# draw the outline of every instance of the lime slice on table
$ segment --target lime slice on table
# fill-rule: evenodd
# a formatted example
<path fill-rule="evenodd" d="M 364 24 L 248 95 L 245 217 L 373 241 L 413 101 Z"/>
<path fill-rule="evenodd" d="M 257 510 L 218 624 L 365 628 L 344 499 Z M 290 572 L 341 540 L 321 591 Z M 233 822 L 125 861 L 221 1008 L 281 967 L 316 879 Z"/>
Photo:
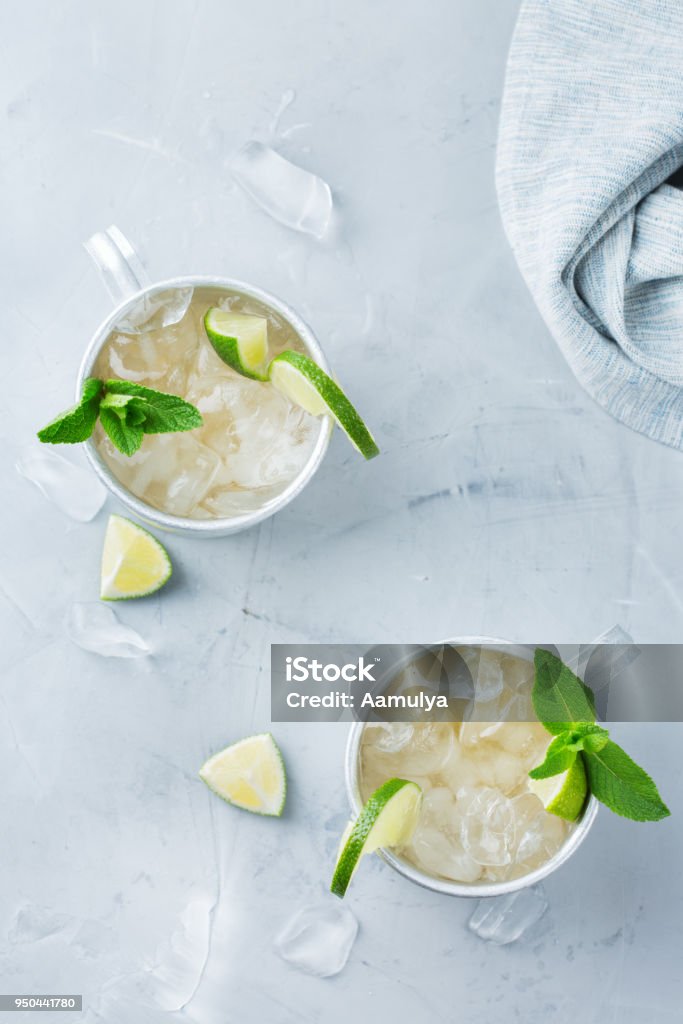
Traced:
<path fill-rule="evenodd" d="M 288 350 L 273 358 L 269 367 L 269 377 L 274 386 L 292 401 L 313 415 L 331 415 L 346 434 L 351 442 L 367 460 L 379 455 L 379 448 L 364 422 L 341 388 L 310 358 L 300 353 Z"/>
<path fill-rule="evenodd" d="M 281 752 L 270 733 L 263 733 L 243 739 L 227 747 L 207 760 L 198 773 L 211 790 L 227 802 L 247 811 L 268 816 L 281 816 L 284 807 L 286 795 L 286 776 Z"/>
<path fill-rule="evenodd" d="M 394 777 L 381 785 L 370 797 L 343 840 L 331 884 L 331 892 L 343 898 L 362 857 L 380 848 L 403 846 L 409 841 L 417 825 L 423 792 L 416 783 Z"/>
<path fill-rule="evenodd" d="M 529 790 L 541 799 L 546 811 L 569 821 L 575 821 L 579 816 L 585 804 L 588 793 L 588 782 L 582 756 L 577 756 L 570 768 L 558 775 L 543 779 L 529 779 Z"/>
<path fill-rule="evenodd" d="M 263 381 L 267 379 L 265 367 L 268 345 L 266 318 L 255 315 L 225 311 L 216 307 L 211 307 L 204 316 L 204 324 L 207 335 L 215 351 L 224 362 L 239 373 L 250 378 Z"/>
<path fill-rule="evenodd" d="M 102 555 L 100 597 L 104 600 L 121 600 L 147 596 L 159 590 L 171 578 L 172 566 L 170 558 L 164 546 L 144 528 L 121 516 L 112 513 L 108 522 Z"/>

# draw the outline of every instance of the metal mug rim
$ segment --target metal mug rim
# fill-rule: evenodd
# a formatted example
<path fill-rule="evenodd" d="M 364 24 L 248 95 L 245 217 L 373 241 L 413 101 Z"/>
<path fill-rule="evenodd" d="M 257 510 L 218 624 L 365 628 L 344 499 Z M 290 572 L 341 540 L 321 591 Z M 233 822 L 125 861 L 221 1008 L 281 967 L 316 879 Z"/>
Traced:
<path fill-rule="evenodd" d="M 204 519 L 176 516 L 161 511 L 139 499 L 120 483 L 100 456 L 92 437 L 85 442 L 86 455 L 98 478 L 113 495 L 142 520 L 167 531 L 194 535 L 199 537 L 222 536 L 238 532 L 261 522 L 278 512 L 301 493 L 320 467 L 328 447 L 333 427 L 331 417 L 323 417 L 314 449 L 299 475 L 274 499 L 255 511 L 232 517 Z M 258 287 L 237 279 L 204 275 L 184 275 L 163 279 L 138 290 L 119 303 L 96 330 L 86 349 L 78 371 L 76 398 L 80 397 L 83 381 L 89 374 L 105 341 L 124 312 L 143 297 L 165 289 L 183 287 L 213 287 L 239 292 L 270 306 L 287 319 L 301 339 L 307 351 L 325 371 L 329 372 L 328 363 L 313 331 L 293 308 L 278 297 Z"/>
<path fill-rule="evenodd" d="M 569 859 L 585 839 L 595 820 L 599 805 L 595 797 L 591 795 L 575 828 L 555 855 L 534 871 L 520 877 L 503 882 L 466 883 L 454 882 L 432 876 L 420 870 L 386 848 L 376 851 L 381 858 L 400 875 L 424 888 L 446 895 L 473 898 L 495 897 L 511 894 L 534 885 L 551 874 Z M 350 725 L 345 754 L 345 777 L 347 794 L 353 815 L 359 814 L 363 804 L 360 794 L 358 777 L 360 742 L 365 723 L 358 721 Z M 458 637 L 439 642 L 451 645 L 483 645 L 503 648 L 508 652 L 524 652 L 528 661 L 529 650 L 523 645 L 497 638 L 475 637 Z"/>

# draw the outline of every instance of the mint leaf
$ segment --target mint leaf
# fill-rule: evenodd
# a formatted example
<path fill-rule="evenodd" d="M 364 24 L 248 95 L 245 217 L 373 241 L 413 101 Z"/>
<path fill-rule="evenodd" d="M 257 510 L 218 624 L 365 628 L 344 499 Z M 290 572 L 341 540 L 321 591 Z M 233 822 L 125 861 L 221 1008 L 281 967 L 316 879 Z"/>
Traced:
<path fill-rule="evenodd" d="M 133 401 L 132 397 L 125 395 L 111 394 L 107 392 L 102 400 L 100 404 L 100 408 L 106 408 L 110 409 L 118 415 L 122 420 L 126 420 L 126 407 Z"/>
<path fill-rule="evenodd" d="M 598 752 L 604 748 L 609 741 L 609 732 L 605 729 L 596 725 L 577 725 L 574 734 L 576 738 L 575 745 L 575 750 L 583 750 L 590 753 L 594 752 Z"/>
<path fill-rule="evenodd" d="M 146 407 L 146 400 L 138 398 L 132 398 L 127 407 L 127 422 L 133 425 L 142 425 L 145 421 L 147 416 Z"/>
<path fill-rule="evenodd" d="M 93 378 L 87 378 L 84 383 L 80 402 L 60 415 L 39 431 L 37 435 L 40 441 L 54 444 L 63 443 L 70 444 L 79 443 L 88 439 L 91 435 L 97 419 L 99 404 L 103 386 L 100 380 Z"/>
<path fill-rule="evenodd" d="M 132 382 L 117 380 L 108 380 L 105 385 L 108 394 L 127 395 L 136 399 L 134 408 L 144 413 L 144 419 L 140 422 L 144 432 L 150 434 L 191 430 L 202 425 L 202 417 L 198 410 L 190 403 L 177 396 L 160 392 Z"/>
<path fill-rule="evenodd" d="M 102 426 L 114 446 L 126 456 L 132 456 L 140 448 L 144 434 L 141 425 L 133 425 L 125 422 L 125 407 L 114 407 L 105 405 L 105 401 L 100 406 L 99 415 Z"/>
<path fill-rule="evenodd" d="M 529 772 L 529 776 L 534 779 L 544 779 L 561 773 L 569 769 L 578 755 L 572 747 L 572 732 L 566 731 L 557 736 L 550 744 L 546 751 L 545 760 L 538 766 Z"/>
<path fill-rule="evenodd" d="M 575 723 L 595 723 L 595 712 L 592 692 L 581 681 L 557 656 L 538 647 L 534 655 L 535 677 L 532 699 L 536 715 L 548 731 L 553 734 L 559 734 Z"/>
<path fill-rule="evenodd" d="M 656 821 L 668 816 L 670 812 L 660 797 L 655 783 L 644 770 L 638 765 L 613 741 L 609 740 L 601 751 L 595 752 L 586 751 L 584 758 L 590 789 L 594 796 L 617 814 L 638 821 Z"/>

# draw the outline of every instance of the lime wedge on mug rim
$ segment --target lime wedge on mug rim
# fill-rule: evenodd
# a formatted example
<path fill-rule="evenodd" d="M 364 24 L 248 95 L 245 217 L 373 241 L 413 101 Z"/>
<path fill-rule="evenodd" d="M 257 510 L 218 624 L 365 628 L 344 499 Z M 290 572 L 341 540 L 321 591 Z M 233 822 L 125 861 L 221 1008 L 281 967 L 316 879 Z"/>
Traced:
<path fill-rule="evenodd" d="M 554 776 L 542 779 L 529 779 L 529 788 L 531 792 L 538 796 L 547 812 L 569 821 L 577 820 L 586 802 L 588 795 L 588 783 L 583 758 L 579 755 L 565 772 Z"/>
<path fill-rule="evenodd" d="M 421 788 L 415 783 L 404 779 L 392 778 L 381 785 L 369 798 L 356 820 L 345 834 L 335 868 L 330 888 L 332 893 L 343 898 L 362 857 L 380 848 L 397 847 L 403 846 L 410 840 L 418 821 L 422 798 Z"/>
<path fill-rule="evenodd" d="M 272 384 L 293 402 L 314 416 L 327 415 L 332 416 L 357 450 L 368 460 L 379 454 L 379 449 L 370 431 L 342 389 L 311 359 L 301 353 L 286 350 L 271 360 L 268 373 Z"/>

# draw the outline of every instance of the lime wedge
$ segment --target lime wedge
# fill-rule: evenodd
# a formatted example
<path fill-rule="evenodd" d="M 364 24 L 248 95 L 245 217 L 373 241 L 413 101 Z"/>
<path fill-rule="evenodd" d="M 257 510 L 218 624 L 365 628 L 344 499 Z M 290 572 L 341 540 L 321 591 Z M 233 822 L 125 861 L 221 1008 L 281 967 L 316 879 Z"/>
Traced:
<path fill-rule="evenodd" d="M 207 760 L 198 773 L 211 790 L 227 802 L 250 812 L 268 816 L 281 816 L 286 796 L 286 776 L 281 752 L 270 733 L 263 733 L 243 739 L 227 747 Z"/>
<path fill-rule="evenodd" d="M 417 825 L 423 792 L 418 785 L 410 781 L 394 778 L 382 784 L 367 801 L 358 817 L 344 836 L 331 884 L 331 892 L 342 898 L 363 856 L 380 848 L 404 846 L 410 839 Z"/>
<path fill-rule="evenodd" d="M 367 460 L 379 455 L 379 448 L 364 422 L 341 388 L 310 358 L 300 353 L 288 350 L 273 358 L 269 367 L 269 377 L 274 386 L 292 401 L 313 415 L 331 415 L 346 434 L 351 442 Z"/>
<path fill-rule="evenodd" d="M 548 812 L 569 821 L 575 821 L 579 816 L 584 806 L 588 793 L 588 786 L 586 773 L 582 757 L 579 755 L 568 770 L 558 775 L 539 780 L 529 779 L 529 790 L 539 797 Z"/>
<path fill-rule="evenodd" d="M 141 526 L 119 515 L 112 514 L 108 521 L 102 554 L 100 596 L 104 600 L 121 600 L 147 596 L 159 590 L 171 578 L 172 568 L 170 557 L 161 543 Z"/>
<path fill-rule="evenodd" d="M 222 310 L 212 306 L 205 315 L 204 324 L 207 335 L 215 351 L 224 362 L 239 373 L 250 378 L 263 381 L 267 379 L 265 369 L 268 345 L 267 332 L 267 321 L 265 317 Z"/>

